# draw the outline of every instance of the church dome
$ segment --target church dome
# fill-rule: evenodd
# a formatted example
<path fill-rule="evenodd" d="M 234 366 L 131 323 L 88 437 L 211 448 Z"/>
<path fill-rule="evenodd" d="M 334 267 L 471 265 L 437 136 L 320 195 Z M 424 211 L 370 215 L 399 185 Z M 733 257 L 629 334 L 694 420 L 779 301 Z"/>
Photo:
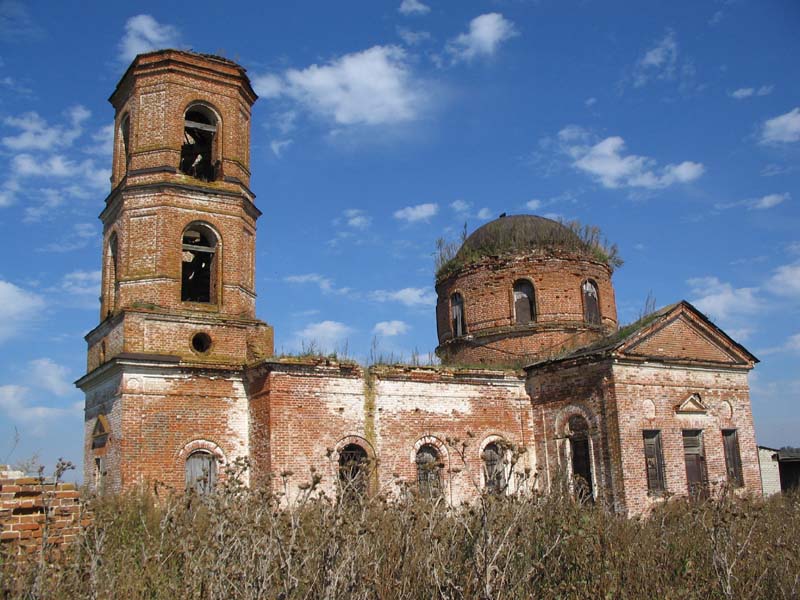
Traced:
<path fill-rule="evenodd" d="M 501 217 L 478 228 L 458 246 L 439 244 L 441 262 L 436 274 L 438 355 L 445 364 L 512 364 L 528 362 L 592 343 L 617 328 L 616 306 L 611 278 L 613 267 L 620 263 L 614 246 L 606 246 L 598 228 L 574 223 L 564 224 L 535 215 L 516 215 Z"/>
<path fill-rule="evenodd" d="M 526 252 L 542 248 L 562 248 L 572 250 L 585 250 L 586 246 L 575 232 L 557 221 L 534 215 L 515 215 L 511 216 L 503 216 L 478 228 L 465 240 L 456 256 L 457 259 L 477 258 L 483 256 L 509 253 Z"/>

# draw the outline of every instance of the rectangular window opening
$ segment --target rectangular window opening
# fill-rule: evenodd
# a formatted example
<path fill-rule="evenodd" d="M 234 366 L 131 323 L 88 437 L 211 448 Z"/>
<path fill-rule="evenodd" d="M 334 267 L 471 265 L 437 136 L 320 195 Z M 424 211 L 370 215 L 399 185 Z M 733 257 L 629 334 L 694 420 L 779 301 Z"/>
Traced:
<path fill-rule="evenodd" d="M 741 458 L 737 430 L 723 430 L 722 432 L 728 482 L 732 486 L 736 488 L 740 488 L 744 486 Z"/>
<path fill-rule="evenodd" d="M 644 430 L 643 435 L 645 456 L 647 477 L 648 493 L 652 495 L 661 495 L 666 491 L 665 468 L 660 430 Z"/>
<path fill-rule="evenodd" d="M 683 435 L 684 457 L 685 461 L 688 491 L 691 497 L 696 498 L 706 498 L 708 491 L 708 481 L 703 441 L 702 430 L 683 430 Z"/>

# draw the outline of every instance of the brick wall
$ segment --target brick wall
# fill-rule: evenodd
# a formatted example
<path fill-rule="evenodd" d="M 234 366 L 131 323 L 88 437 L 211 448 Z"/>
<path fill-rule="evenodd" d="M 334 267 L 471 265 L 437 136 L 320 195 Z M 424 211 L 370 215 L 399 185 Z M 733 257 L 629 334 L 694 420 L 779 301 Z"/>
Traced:
<path fill-rule="evenodd" d="M 445 495 L 455 503 L 474 497 L 483 486 L 481 452 L 487 443 L 496 439 L 527 446 L 532 442 L 531 412 L 521 377 L 513 372 L 439 369 L 408 367 L 375 367 L 366 371 L 357 366 L 332 363 L 265 363 L 248 373 L 251 397 L 269 399 L 252 406 L 253 455 L 257 474 L 292 472 L 292 492 L 296 493 L 297 485 L 309 480 L 312 468 L 324 477 L 322 487 L 333 494 L 338 473 L 338 452 L 348 443 L 358 443 L 378 464 L 372 491 L 391 489 L 398 478 L 416 487 L 416 452 L 422 444 L 433 444 L 445 466 L 441 474 Z M 469 441 L 464 463 L 447 440 L 453 438 Z M 527 467 L 535 471 L 536 456 L 530 449 L 516 468 L 521 473 Z"/>
<path fill-rule="evenodd" d="M 75 540 L 81 528 L 84 515 L 78 492 L 74 484 L 43 481 L 37 478 L 0 479 L 0 542 L 4 547 L 13 546 L 16 552 L 24 554 L 39 551 L 46 536 L 48 544 L 58 546 Z"/>
<path fill-rule="evenodd" d="M 194 450 L 205 450 L 218 458 L 220 478 L 223 476 L 224 466 L 239 457 L 249 456 L 249 409 L 240 370 L 207 369 L 133 361 L 122 361 L 115 370 L 86 384 L 87 401 L 85 416 L 84 475 L 87 486 L 94 491 L 101 478 L 95 472 L 96 458 L 104 457 L 105 475 L 101 474 L 103 490 L 116 492 L 143 484 L 162 483 L 179 490 L 185 488 L 185 460 Z M 106 415 L 111 429 L 109 437 L 103 448 L 92 448 L 92 430 L 100 414 Z"/>
<path fill-rule="evenodd" d="M 684 495 L 688 493 L 682 434 L 683 430 L 701 430 L 709 483 L 713 491 L 728 483 L 722 435 L 722 429 L 736 429 L 741 457 L 745 491 L 761 495 L 761 482 L 746 372 L 724 369 L 713 370 L 701 368 L 616 364 L 613 369 L 614 389 L 617 406 L 620 443 L 619 459 L 626 507 L 630 513 L 645 512 L 659 498 L 648 495 L 642 430 L 661 430 L 667 491 L 671 494 Z M 678 408 L 691 394 L 697 394 L 708 410 L 681 413 Z"/>
<path fill-rule="evenodd" d="M 604 360 L 597 362 L 587 362 L 566 366 L 556 364 L 529 371 L 526 387 L 532 403 L 536 454 L 540 457 L 541 473 L 544 489 L 550 490 L 555 486 L 567 483 L 571 475 L 571 451 L 568 438 L 568 424 L 571 416 L 582 416 L 589 426 L 593 491 L 596 499 L 614 507 L 619 490 L 617 460 L 619 444 L 615 433 L 614 420 L 614 401 L 610 361 Z"/>
<path fill-rule="evenodd" d="M 617 328 L 617 315 L 610 270 L 605 264 L 565 252 L 547 251 L 500 257 L 487 257 L 460 270 L 437 284 L 437 328 L 440 346 L 437 351 L 446 362 L 468 364 L 514 363 L 523 359 L 556 354 L 563 350 L 586 344 Z M 533 284 L 535 292 L 536 320 L 529 324 L 515 325 L 513 301 L 513 284 L 520 279 L 527 279 Z M 581 285 L 587 278 L 595 281 L 598 287 L 602 325 L 592 326 L 585 323 Z M 450 298 L 456 291 L 463 296 L 467 335 L 462 338 L 452 338 Z"/>

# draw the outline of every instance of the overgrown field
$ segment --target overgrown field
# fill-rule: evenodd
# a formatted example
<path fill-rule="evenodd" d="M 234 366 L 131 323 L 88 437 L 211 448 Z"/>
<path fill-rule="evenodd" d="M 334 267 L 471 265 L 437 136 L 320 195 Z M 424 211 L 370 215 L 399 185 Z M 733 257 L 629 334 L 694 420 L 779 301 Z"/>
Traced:
<path fill-rule="evenodd" d="M 623 519 L 599 507 L 580 505 L 564 494 L 503 498 L 485 496 L 473 505 L 451 508 L 440 502 L 420 499 L 402 491 L 391 502 L 380 496 L 362 501 L 352 497 L 340 503 L 324 497 L 312 499 L 315 485 L 308 486 L 307 495 L 286 509 L 281 495 L 229 483 L 210 497 L 141 493 L 91 501 L 95 522 L 67 554 L 59 558 L 49 552 L 20 564 L 5 557 L 0 572 L 0 598 L 230 599 L 360 598 L 699 598 L 800 598 L 800 495 L 778 497 L 766 501 L 725 498 L 717 502 L 691 503 L 673 500 L 647 519 Z"/>

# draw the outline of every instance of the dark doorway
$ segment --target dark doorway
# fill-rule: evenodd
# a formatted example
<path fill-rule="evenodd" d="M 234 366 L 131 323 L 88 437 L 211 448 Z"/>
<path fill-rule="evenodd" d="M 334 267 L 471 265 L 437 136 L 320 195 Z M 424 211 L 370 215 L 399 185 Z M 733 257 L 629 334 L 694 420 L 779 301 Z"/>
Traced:
<path fill-rule="evenodd" d="M 348 496 L 362 496 L 367 492 L 369 471 L 368 456 L 366 450 L 357 444 L 348 444 L 339 452 L 339 478 L 343 495 Z"/>
<path fill-rule="evenodd" d="M 419 491 L 420 495 L 425 498 L 435 498 L 441 495 L 441 476 L 440 474 L 442 466 L 439 454 L 435 447 L 429 444 L 424 444 L 418 451 L 416 457 L 416 461 Z"/>
<path fill-rule="evenodd" d="M 569 439 L 571 459 L 573 489 L 577 497 L 583 501 L 593 501 L 594 493 L 592 479 L 592 469 L 591 450 L 589 438 L 588 424 L 583 417 L 577 415 L 570 418 L 569 423 Z"/>

